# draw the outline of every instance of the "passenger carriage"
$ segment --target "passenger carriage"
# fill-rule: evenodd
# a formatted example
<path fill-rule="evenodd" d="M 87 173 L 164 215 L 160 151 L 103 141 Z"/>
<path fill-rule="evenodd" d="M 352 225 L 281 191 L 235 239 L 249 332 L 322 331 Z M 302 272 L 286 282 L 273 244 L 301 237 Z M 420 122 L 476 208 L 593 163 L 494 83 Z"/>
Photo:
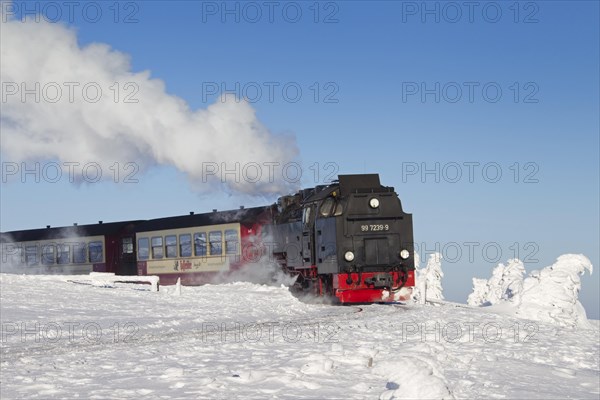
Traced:
<path fill-rule="evenodd" d="M 98 224 L 84 225 L 75 225 L 68 227 L 47 227 L 42 229 L 22 230 L 2 234 L 2 271 L 19 271 L 32 274 L 87 274 L 91 272 L 111 272 L 121 275 L 136 274 L 136 261 L 133 247 L 134 239 L 134 227 L 140 221 L 131 221 L 107 223 L 100 221 Z"/>
<path fill-rule="evenodd" d="M 270 223 L 273 211 L 272 207 L 257 207 L 238 210 L 196 214 L 156 219 L 143 222 L 136 227 L 137 249 L 137 274 L 142 275 L 159 275 L 162 284 L 170 284 L 176 282 L 179 277 L 184 284 L 201 284 L 209 282 L 219 274 L 228 274 L 238 269 L 245 263 L 258 261 L 264 249 L 258 242 L 263 224 Z"/>

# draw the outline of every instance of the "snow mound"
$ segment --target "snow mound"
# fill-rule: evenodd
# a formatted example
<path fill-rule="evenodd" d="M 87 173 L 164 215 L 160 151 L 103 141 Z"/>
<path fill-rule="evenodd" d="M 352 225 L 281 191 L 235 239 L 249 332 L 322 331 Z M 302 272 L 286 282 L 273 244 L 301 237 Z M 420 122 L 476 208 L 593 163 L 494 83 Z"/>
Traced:
<path fill-rule="evenodd" d="M 577 327 L 591 329 L 591 325 L 588 321 L 584 307 L 578 300 L 578 296 L 581 286 L 580 276 L 587 270 L 592 273 L 593 267 L 589 259 L 582 254 L 567 254 L 559 257 L 553 265 L 546 267 L 540 272 L 534 271 L 523 283 L 523 291 L 520 302 L 517 308 L 517 315 L 523 318 L 556 323 L 563 326 Z"/>
<path fill-rule="evenodd" d="M 378 362 L 374 367 L 374 372 L 388 377 L 388 381 L 386 386 L 387 390 L 382 393 L 379 398 L 381 400 L 404 399 L 455 399 L 448 387 L 446 380 L 439 370 L 435 363 L 430 360 L 407 356 L 400 361 L 387 360 Z"/>

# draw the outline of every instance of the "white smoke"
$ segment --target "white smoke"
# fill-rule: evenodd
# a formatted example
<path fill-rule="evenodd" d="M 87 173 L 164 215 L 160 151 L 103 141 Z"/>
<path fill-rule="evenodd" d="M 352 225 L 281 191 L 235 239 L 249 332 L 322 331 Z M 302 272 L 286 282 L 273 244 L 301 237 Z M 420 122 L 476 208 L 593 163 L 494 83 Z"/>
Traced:
<path fill-rule="evenodd" d="M 248 263 L 237 269 L 219 274 L 211 280 L 211 284 L 219 284 L 237 282 L 245 282 L 279 287 L 282 286 L 291 287 L 298 277 L 286 274 L 274 260 L 270 260 L 268 256 L 264 256 L 260 261 Z"/>
<path fill-rule="evenodd" d="M 295 282 L 298 276 L 292 276 L 284 272 L 282 268 L 272 256 L 263 251 L 263 255 L 259 259 L 253 260 L 245 260 L 240 267 L 224 272 L 218 274 L 210 280 L 212 284 L 218 284 L 238 282 L 246 282 L 279 287 L 282 286 L 291 287 Z"/>
<path fill-rule="evenodd" d="M 114 178 L 107 169 L 116 162 L 136 164 L 141 171 L 156 165 L 171 165 L 187 175 L 195 189 L 203 192 L 216 189 L 253 195 L 266 195 L 294 191 L 294 184 L 287 182 L 279 171 L 273 173 L 274 165 L 283 166 L 293 161 L 298 153 L 294 137 L 271 134 L 257 118 L 255 111 L 248 103 L 230 96 L 218 101 L 206 109 L 192 110 L 183 99 L 167 93 L 163 81 L 151 77 L 150 71 L 132 72 L 128 55 L 115 50 L 106 44 L 94 43 L 84 46 L 78 44 L 76 31 L 61 24 L 33 20 L 21 21 L 2 16 L 1 54 L 2 112 L 0 120 L 2 153 L 4 160 L 17 163 L 55 160 L 61 163 L 99 163 L 106 178 Z M 222 167 L 238 170 L 237 174 L 223 175 Z"/>
<path fill-rule="evenodd" d="M 285 272 L 282 267 L 274 257 L 270 251 L 270 246 L 265 246 L 266 243 L 273 244 L 273 238 L 269 235 L 259 235 L 253 235 L 248 237 L 249 244 L 241 249 L 241 253 L 240 257 L 236 262 L 236 266 L 226 271 L 216 274 L 209 283 L 218 284 L 238 282 L 246 282 L 279 287 L 283 285 L 289 287 L 295 283 L 297 276 L 293 276 Z"/>

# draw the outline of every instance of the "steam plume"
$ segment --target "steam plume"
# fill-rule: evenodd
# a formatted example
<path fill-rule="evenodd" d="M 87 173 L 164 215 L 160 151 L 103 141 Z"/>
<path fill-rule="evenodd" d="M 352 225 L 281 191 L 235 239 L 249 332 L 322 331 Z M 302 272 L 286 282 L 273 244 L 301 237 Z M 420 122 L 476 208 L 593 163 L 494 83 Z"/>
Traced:
<path fill-rule="evenodd" d="M 151 77 L 150 71 L 132 72 L 128 56 L 101 43 L 93 43 L 83 47 L 78 44 L 76 31 L 61 24 L 41 21 L 8 19 L 2 15 L 1 54 L 2 112 L 0 123 L 2 131 L 1 146 L 4 160 L 14 162 L 55 160 L 60 162 L 97 163 L 104 169 L 116 162 L 134 162 L 142 171 L 154 165 L 173 165 L 187 176 L 198 191 L 222 190 L 253 195 L 264 195 L 289 192 L 295 188 L 278 173 L 268 174 L 262 163 L 278 163 L 284 165 L 294 160 L 298 153 L 295 138 L 271 134 L 257 118 L 254 110 L 247 102 L 228 97 L 204 109 L 192 110 L 184 100 L 165 92 L 165 83 Z M 241 169 L 252 162 L 261 166 L 261 178 L 257 179 L 256 168 L 248 171 L 249 181 L 243 174 L 223 176 L 219 173 L 208 175 L 206 163 L 231 168 L 238 162 Z M 97 102 L 97 88 L 101 89 L 101 96 Z M 24 95 L 23 89 L 36 92 Z"/>

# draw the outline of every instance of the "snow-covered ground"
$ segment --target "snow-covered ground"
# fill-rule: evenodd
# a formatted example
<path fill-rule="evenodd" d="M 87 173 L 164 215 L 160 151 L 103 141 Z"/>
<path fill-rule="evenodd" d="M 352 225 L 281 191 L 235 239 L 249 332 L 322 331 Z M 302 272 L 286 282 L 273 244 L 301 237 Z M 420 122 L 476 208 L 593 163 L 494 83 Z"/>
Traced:
<path fill-rule="evenodd" d="M 148 285 L 117 283 L 104 288 L 58 276 L 24 276 L 0 274 L 2 339 L 0 385 L 2 398 L 195 398 L 220 399 L 307 398 L 368 399 L 417 398 L 598 399 L 600 395 L 600 327 L 595 320 L 592 329 L 578 329 L 514 318 L 492 308 L 473 308 L 445 303 L 441 305 L 400 305 L 334 306 L 296 299 L 285 287 L 240 283 L 181 288 L 180 295 L 175 287 L 164 287 L 153 293 Z"/>

